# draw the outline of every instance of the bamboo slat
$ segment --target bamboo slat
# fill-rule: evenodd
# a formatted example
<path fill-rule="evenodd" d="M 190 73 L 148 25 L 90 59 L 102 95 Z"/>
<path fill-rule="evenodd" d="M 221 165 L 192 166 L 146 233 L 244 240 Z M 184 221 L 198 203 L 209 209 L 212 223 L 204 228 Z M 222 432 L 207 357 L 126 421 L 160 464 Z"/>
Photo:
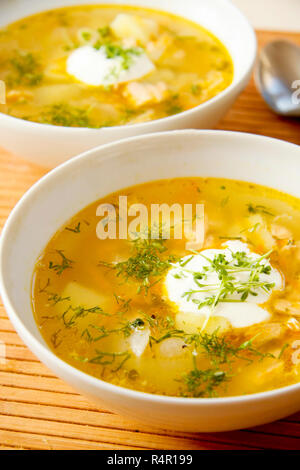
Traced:
<path fill-rule="evenodd" d="M 183 433 L 166 430 L 154 431 L 150 426 L 138 424 L 111 412 L 104 406 L 100 409 L 75 392 L 58 378 L 29 351 L 15 332 L 2 305 L 0 305 L 0 339 L 6 343 L 7 363 L 0 366 L 0 450 L 15 449 L 104 449 L 110 450 L 135 449 L 173 449 L 184 450 L 201 449 L 205 450 L 216 449 L 300 449 L 300 413 L 277 422 L 247 430 L 223 433 L 206 434 L 202 433 Z M 257 92 L 252 80 L 218 128 L 261 134 L 300 144 L 300 121 L 275 116 L 267 107 Z M 47 171 L 10 155 L 0 149 L 0 230 L 11 210 L 26 190 Z M 288 34 L 268 32 L 257 32 L 260 46 L 277 37 L 284 37 L 300 44 L 300 34 Z"/>

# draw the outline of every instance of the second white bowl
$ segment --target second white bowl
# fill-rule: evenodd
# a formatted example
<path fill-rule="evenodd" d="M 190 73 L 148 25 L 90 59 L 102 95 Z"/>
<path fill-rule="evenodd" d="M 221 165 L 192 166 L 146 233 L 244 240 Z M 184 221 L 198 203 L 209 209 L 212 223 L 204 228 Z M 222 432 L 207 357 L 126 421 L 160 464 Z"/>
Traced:
<path fill-rule="evenodd" d="M 170 117 L 138 124 L 99 129 L 61 127 L 35 123 L 19 119 L 0 113 L 0 141 L 2 146 L 17 155 L 43 166 L 53 167 L 79 153 L 99 145 L 115 141 L 124 138 L 154 132 L 188 128 L 213 128 L 233 104 L 238 95 L 245 87 L 250 77 L 256 54 L 256 39 L 252 28 L 242 14 L 227 0 L 128 0 L 126 4 L 159 9 L 184 17 L 198 23 L 216 35 L 227 47 L 234 63 L 234 79 L 230 86 L 212 99 L 194 108 Z M 0 27 L 24 17 L 45 10 L 71 5 L 82 4 L 119 4 L 119 0 L 43 0 L 43 2 L 23 0 L 1 0 L 1 10 Z"/>

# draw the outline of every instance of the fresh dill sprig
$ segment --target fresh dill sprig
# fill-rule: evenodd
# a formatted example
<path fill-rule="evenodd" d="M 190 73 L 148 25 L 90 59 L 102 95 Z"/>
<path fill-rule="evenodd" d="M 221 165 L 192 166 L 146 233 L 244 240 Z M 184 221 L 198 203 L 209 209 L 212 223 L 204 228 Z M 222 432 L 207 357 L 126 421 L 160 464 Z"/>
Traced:
<path fill-rule="evenodd" d="M 79 355 L 76 353 L 71 353 L 71 357 L 76 360 L 83 363 L 87 363 L 99 365 L 106 367 L 106 366 L 116 364 L 115 368 L 111 370 L 113 373 L 117 372 L 122 368 L 125 363 L 131 356 L 128 351 L 122 352 L 108 352 L 104 351 L 96 350 L 96 355 L 90 359 L 87 357 Z"/>
<path fill-rule="evenodd" d="M 100 262 L 99 265 L 107 267 L 116 270 L 117 276 L 122 276 L 127 280 L 131 278 L 139 282 L 138 293 L 144 291 L 146 295 L 150 287 L 160 280 L 159 279 L 151 282 L 152 278 L 156 278 L 162 275 L 170 266 L 172 262 L 176 261 L 175 256 L 171 255 L 164 258 L 161 256 L 167 249 L 165 245 L 165 239 L 138 238 L 132 241 L 133 247 L 133 255 L 125 261 L 114 264 Z"/>
<path fill-rule="evenodd" d="M 128 321 L 122 324 L 121 328 L 109 329 L 105 328 L 107 327 L 89 324 L 88 328 L 85 329 L 82 334 L 81 337 L 86 339 L 89 342 L 97 342 L 104 338 L 109 336 L 111 334 L 123 334 L 125 338 L 128 338 L 132 333 L 138 329 L 145 329 L 145 322 L 141 318 L 137 318 L 132 321 Z M 96 336 L 93 336 L 90 331 L 89 328 L 96 330 L 100 334 Z"/>
<path fill-rule="evenodd" d="M 182 396 L 186 397 L 191 396 L 195 398 L 206 397 L 217 397 L 216 388 L 217 388 L 229 380 L 228 374 L 224 371 L 215 368 L 207 369 L 199 369 L 196 367 L 182 377 L 182 383 L 186 386 L 186 391 L 182 392 Z"/>
<path fill-rule="evenodd" d="M 48 302 L 49 302 L 53 305 L 55 305 L 61 302 L 67 301 L 71 301 L 71 297 L 67 296 L 68 297 L 63 297 L 59 295 L 56 293 L 50 293 L 49 291 L 48 296 Z"/>
<path fill-rule="evenodd" d="M 60 255 L 61 259 L 61 263 L 56 263 L 52 261 L 49 262 L 49 269 L 53 269 L 56 273 L 57 275 L 61 275 L 66 269 L 71 269 L 73 266 L 74 261 L 70 259 L 67 258 L 64 254 L 63 250 L 56 250 L 56 252 Z"/>
<path fill-rule="evenodd" d="M 146 322 L 148 322 L 149 326 L 151 329 L 151 334 L 149 339 L 150 341 L 150 347 L 152 347 L 152 343 L 156 343 L 156 344 L 160 343 L 166 339 L 171 338 L 182 338 L 184 334 L 184 331 L 175 328 L 175 322 L 173 318 L 167 315 L 163 317 L 154 315 L 156 314 L 151 315 L 151 316 L 145 313 L 141 313 Z"/>
<path fill-rule="evenodd" d="M 99 306 L 92 307 L 90 308 L 86 308 L 82 306 L 72 307 L 74 306 L 69 306 L 63 313 L 61 317 L 63 321 L 65 327 L 68 328 L 75 326 L 78 319 L 86 317 L 89 313 L 99 314 L 105 316 L 112 316 L 108 313 L 104 312 L 104 310 Z"/>
<path fill-rule="evenodd" d="M 273 354 L 267 353 L 263 353 L 253 346 L 254 337 L 238 345 L 234 345 L 226 336 L 218 335 L 217 329 L 213 334 L 203 333 L 186 335 L 184 339 L 185 343 L 192 349 L 193 361 L 193 369 L 187 373 L 183 375 L 180 381 L 185 386 L 185 390 L 181 391 L 183 396 L 201 397 L 205 396 L 210 397 L 217 396 L 217 388 L 230 380 L 232 363 L 237 360 L 243 360 L 250 364 L 257 357 L 261 360 L 267 357 L 274 358 Z M 211 367 L 207 369 L 199 369 L 197 363 L 197 356 L 203 356 L 210 361 Z"/>
<path fill-rule="evenodd" d="M 44 292 L 48 293 L 48 291 L 47 290 L 50 285 L 50 283 L 51 283 L 49 278 L 48 278 L 46 283 L 44 287 L 41 287 L 39 282 L 39 288 L 38 292 L 41 293 L 46 293 Z"/>
<path fill-rule="evenodd" d="M 131 305 L 130 305 L 132 300 L 131 298 L 127 299 L 127 300 L 114 293 L 114 295 L 116 302 L 120 307 L 117 313 L 118 315 L 122 315 L 126 313 L 131 309 Z"/>
<path fill-rule="evenodd" d="M 96 350 L 96 356 L 88 360 L 89 363 L 105 366 L 115 364 L 116 360 L 121 358 L 121 360 L 115 369 L 112 370 L 112 372 L 116 372 L 120 370 L 124 364 L 131 356 L 129 352 L 128 351 L 116 353 L 114 352 L 106 352 L 98 350 Z"/>
<path fill-rule="evenodd" d="M 57 329 L 51 336 L 50 339 L 52 344 L 55 349 L 59 347 L 63 340 L 62 339 L 60 336 L 61 332 L 61 329 Z"/>
<path fill-rule="evenodd" d="M 197 334 L 186 335 L 184 339 L 185 343 L 192 346 L 194 350 L 206 356 L 214 366 L 222 364 L 229 364 L 236 359 L 241 359 L 250 363 L 253 361 L 252 356 L 263 358 L 267 357 L 275 357 L 267 353 L 265 354 L 261 352 L 253 346 L 254 337 L 241 343 L 236 347 L 231 341 L 230 343 L 226 335 L 219 335 L 217 330 L 211 334 L 205 332 L 201 332 Z"/>
<path fill-rule="evenodd" d="M 44 287 L 40 287 L 38 292 L 41 293 L 47 294 L 48 298 L 47 299 L 49 303 L 53 306 L 61 302 L 68 301 L 70 302 L 71 301 L 71 297 L 67 296 L 68 297 L 63 297 L 58 294 L 59 293 L 50 292 L 48 289 L 51 283 L 49 277 Z"/>
<path fill-rule="evenodd" d="M 81 224 L 79 221 L 78 223 L 74 228 L 70 227 L 66 227 L 65 230 L 70 231 L 76 233 L 80 233 L 81 229 L 80 230 Z"/>
<path fill-rule="evenodd" d="M 150 347 L 152 341 L 156 343 L 160 343 L 166 339 L 171 338 L 182 338 L 183 330 L 175 329 L 174 329 L 166 332 L 160 336 L 158 337 L 150 336 Z"/>
<path fill-rule="evenodd" d="M 260 213 L 271 216 L 275 216 L 274 215 L 269 209 L 262 205 L 254 205 L 251 203 L 247 204 L 248 213 L 255 214 Z"/>

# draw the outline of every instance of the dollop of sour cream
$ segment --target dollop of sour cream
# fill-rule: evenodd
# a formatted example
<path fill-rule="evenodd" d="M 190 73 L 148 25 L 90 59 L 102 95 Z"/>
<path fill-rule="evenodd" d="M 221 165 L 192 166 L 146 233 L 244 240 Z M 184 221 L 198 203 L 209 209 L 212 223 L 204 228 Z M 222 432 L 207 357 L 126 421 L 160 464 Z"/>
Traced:
<path fill-rule="evenodd" d="M 126 62 L 123 55 L 117 55 L 113 57 L 107 57 L 105 45 L 97 49 L 89 45 L 76 48 L 69 56 L 67 60 L 67 73 L 83 83 L 88 85 L 99 86 L 107 86 L 126 82 L 139 79 L 153 71 L 155 67 L 142 48 L 136 48 L 132 51 L 124 49 L 126 54 Z"/>
<path fill-rule="evenodd" d="M 250 290 L 256 295 L 251 294 L 243 301 L 241 301 L 241 294 L 235 292 L 229 295 L 226 302 L 219 302 L 213 309 L 210 305 L 205 305 L 199 308 L 199 304 L 206 301 L 208 297 L 216 295 L 218 293 L 221 283 L 217 272 L 209 269 L 205 274 L 204 278 L 195 280 L 194 273 L 205 272 L 205 267 L 210 267 L 212 262 L 218 254 L 222 254 L 229 263 L 233 261 L 233 254 L 243 252 L 247 255 L 247 258 L 255 261 L 262 257 L 258 254 L 250 251 L 247 245 L 239 241 L 229 241 L 224 244 L 225 249 L 207 249 L 198 254 L 185 256 L 168 271 L 165 281 L 166 290 L 170 301 L 174 302 L 177 306 L 179 311 L 205 315 L 206 317 L 213 316 L 223 317 L 227 319 L 233 327 L 238 328 L 246 327 L 269 320 L 271 315 L 268 311 L 260 306 L 268 300 L 273 290 L 282 288 L 283 284 L 283 280 L 279 271 L 271 266 L 268 260 L 262 259 L 258 264 L 270 267 L 268 274 L 264 273 L 259 273 L 259 282 L 264 283 L 273 284 L 272 288 L 266 290 L 260 287 L 254 287 Z M 249 271 L 240 270 L 235 272 L 230 273 L 233 277 L 233 284 L 249 282 Z M 185 294 L 191 291 L 196 291 L 190 295 Z"/>

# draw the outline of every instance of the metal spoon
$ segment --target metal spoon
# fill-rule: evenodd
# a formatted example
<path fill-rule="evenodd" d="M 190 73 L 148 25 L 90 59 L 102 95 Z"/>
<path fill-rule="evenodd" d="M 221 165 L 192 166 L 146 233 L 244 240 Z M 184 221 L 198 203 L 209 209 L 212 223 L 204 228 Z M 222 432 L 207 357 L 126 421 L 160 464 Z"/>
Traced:
<path fill-rule="evenodd" d="M 300 116 L 300 47 L 288 41 L 282 40 L 276 40 L 266 45 L 262 50 L 260 54 L 255 72 L 255 80 L 258 88 L 269 107 L 278 114 L 286 116 Z"/>

